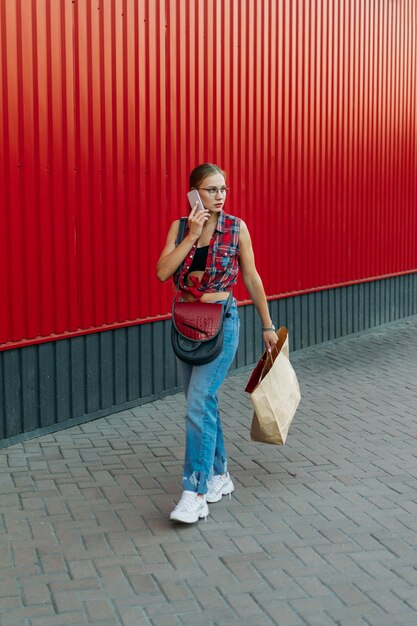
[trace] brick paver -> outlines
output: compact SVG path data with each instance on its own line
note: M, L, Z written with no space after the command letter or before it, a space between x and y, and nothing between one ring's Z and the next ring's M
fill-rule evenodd
M292 355L303 396L284 448L249 442L250 400L243 391L250 371L234 373L226 382L221 393L224 427L236 489L232 498L210 506L211 517L194 526L173 526L167 517L181 490L184 400L180 394L0 451L0 626L77 626L90 623L99 626L417 626L417 384L417 318L412 318L370 332L324 344Z

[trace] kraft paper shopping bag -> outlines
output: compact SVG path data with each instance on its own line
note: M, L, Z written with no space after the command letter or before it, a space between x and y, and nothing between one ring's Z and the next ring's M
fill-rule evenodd
M254 441L279 445L284 445L290 425L299 404L301 396L297 377L289 359L288 331L284 326L277 331L278 343L270 353L265 351L253 372L245 389L250 395L254 410L250 433L250 437Z

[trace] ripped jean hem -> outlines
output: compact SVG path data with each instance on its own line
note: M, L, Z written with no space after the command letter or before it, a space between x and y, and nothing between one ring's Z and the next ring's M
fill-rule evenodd
M204 472L200 471L194 471L189 477L185 476L183 478L183 489L189 491L193 491L199 494L206 494L208 490L208 483L215 474L213 470L208 474ZM222 471L218 469L218 474L227 474L227 461L225 458L223 462L223 467Z
M194 471L189 477L185 476L183 478L183 486L184 490L188 491L192 491L201 494L206 494L208 490L208 482L212 476L212 473L208 474L203 472L198 471Z

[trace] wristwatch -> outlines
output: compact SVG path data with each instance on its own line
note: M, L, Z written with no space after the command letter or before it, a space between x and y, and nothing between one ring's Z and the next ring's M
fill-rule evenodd
M262 332L273 331L277 330L276 329L273 323L270 327L262 327Z

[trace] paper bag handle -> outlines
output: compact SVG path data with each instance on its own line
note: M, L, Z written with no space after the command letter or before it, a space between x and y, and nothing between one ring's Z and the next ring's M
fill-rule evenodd
M276 332L278 338L278 342L270 352L265 350L261 358L254 369L245 389L246 392L251 393L270 370L275 360L280 353L288 337L288 331L286 327L280 327Z
M271 368L275 360L280 353L287 339L288 335L288 330L284 327L280 327L276 332L278 338L278 342L270 352L265 350L266 357L264 366L262 370L259 382L264 378Z

